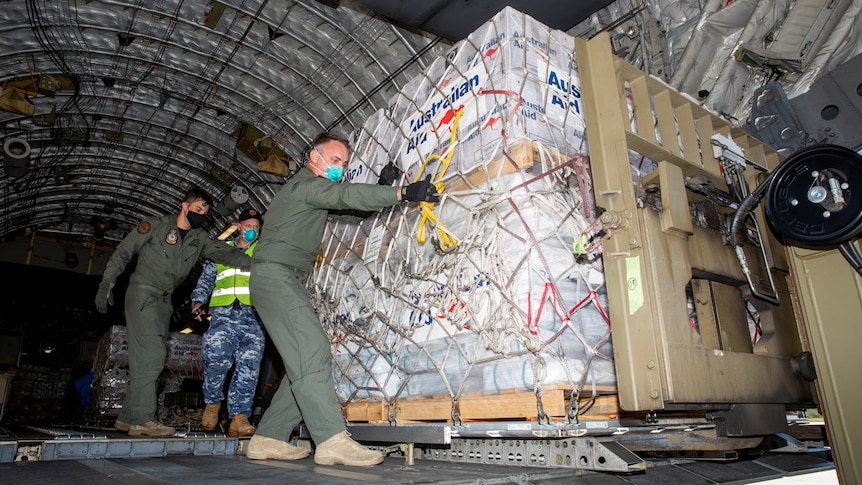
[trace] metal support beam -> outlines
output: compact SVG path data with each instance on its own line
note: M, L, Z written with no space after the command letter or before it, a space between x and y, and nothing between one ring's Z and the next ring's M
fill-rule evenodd
M840 484L862 483L862 462L858 458L862 452L862 415L855 410L862 396L859 384L859 331L862 312L862 279L840 254L838 250L816 251L795 247L789 247L789 258L796 285L795 289L804 318L804 329L815 362L817 377L816 383Z
M447 449L430 448L424 450L423 459L443 461L511 466L576 469L624 473L637 472L646 470L646 462L616 441L590 438L540 439L512 439L490 438L488 439L453 439L451 446Z
M347 427L354 439L361 442L406 443L433 444L450 444L452 437L452 425L441 425L429 424L386 426L370 424L354 424Z

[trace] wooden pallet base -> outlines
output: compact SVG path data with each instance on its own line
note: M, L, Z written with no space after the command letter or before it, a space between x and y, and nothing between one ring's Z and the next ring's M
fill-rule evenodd
M513 390L494 395L488 395L479 393L465 395L459 400L460 416L463 421L522 420L529 421L538 421L536 394L527 391ZM398 423L445 422L452 422L452 399L448 396L437 396L433 397L418 397L396 400L394 404L395 417ZM345 417L350 422L365 422L375 424L388 423L388 407L385 402L378 400L360 400L349 403L345 408ZM553 420L565 420L572 391L568 386L547 386L542 389L542 402L544 412ZM580 418L586 420L607 419L616 419L620 412L616 389L611 387L602 390L593 403ZM582 396L581 403L587 402Z

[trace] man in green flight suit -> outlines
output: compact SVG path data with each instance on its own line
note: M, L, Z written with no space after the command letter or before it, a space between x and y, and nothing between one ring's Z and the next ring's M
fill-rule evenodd
M316 445L314 463L325 465L371 466L383 462L383 455L360 445L350 438L337 401L331 367L332 363L330 344L312 304L303 280L320 250L324 228L331 211L377 211L402 201L437 201L439 196L433 183L427 180L400 187L336 182L342 178L349 154L349 145L345 139L323 132L313 141L308 164L285 183L268 208L266 225L254 253L250 285L251 297L266 329L284 362L286 373L248 446L246 456L255 460L270 459L295 460L308 456L308 450L287 443L293 428L303 419Z
M164 366L166 354L166 340L173 308L171 298L172 292L187 276L201 256L246 270L250 269L251 259L240 251L219 241L210 239L208 233L200 228L213 202L212 197L198 187L193 187L184 196L179 213L144 220L120 242L108 262L96 296L96 309L106 314L108 305L113 303L112 289L116 281L134 255L139 257L125 296L125 309L129 362L129 381L124 402L115 424L116 430L127 431L130 436L172 436L176 430L155 420L157 402L156 389L157 379Z

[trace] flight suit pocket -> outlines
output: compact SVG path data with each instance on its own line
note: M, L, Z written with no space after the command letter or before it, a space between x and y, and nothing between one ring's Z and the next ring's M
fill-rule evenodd
M154 295L150 295L148 294L140 303L139 311L144 311L146 308L154 306L158 302L158 298Z

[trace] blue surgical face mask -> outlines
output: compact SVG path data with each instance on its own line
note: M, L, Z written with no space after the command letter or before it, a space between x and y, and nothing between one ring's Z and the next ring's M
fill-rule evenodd
M254 229L246 229L243 233L243 237L248 243L254 242L257 236L257 231Z
M328 180L333 182L337 182L343 177L344 173L344 167L336 165L334 166L327 166L325 173ZM320 152L315 148L315 152L319 155L320 159L326 162L326 160Z
M328 166L326 172L327 179L333 182L338 182L343 176L344 172L344 168L340 166Z

